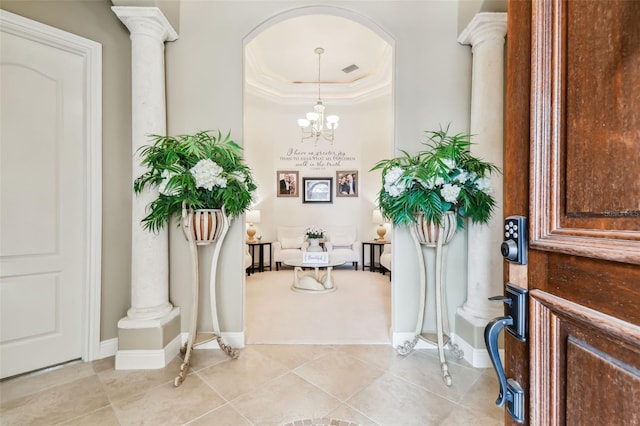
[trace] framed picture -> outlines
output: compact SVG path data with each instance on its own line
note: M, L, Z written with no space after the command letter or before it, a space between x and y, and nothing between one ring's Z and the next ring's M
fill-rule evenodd
M358 181L358 171L349 170L347 171L336 171L336 196L341 197L358 197L358 189L357 185Z
M332 200L333 177L323 177L321 178L303 178L303 203L332 203L333 199Z
M299 197L299 175L298 171L276 171L276 183L277 187L276 192L278 197Z

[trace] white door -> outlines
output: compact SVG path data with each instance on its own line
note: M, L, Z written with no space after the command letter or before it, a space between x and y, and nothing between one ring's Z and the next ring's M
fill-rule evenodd
M75 53L15 34L7 33L3 26L0 53L0 308L0 376L5 377L82 357L83 331L84 252L86 239L84 191L85 182L84 129L84 82L83 59Z

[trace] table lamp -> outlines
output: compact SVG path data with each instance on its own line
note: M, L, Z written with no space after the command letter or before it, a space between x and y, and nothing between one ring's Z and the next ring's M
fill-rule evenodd
M374 223L378 223L379 225L377 229L378 238L376 241L381 243L385 243L386 241L385 240L386 228L384 225L384 220L381 211L378 209L374 209L372 215L372 222Z
M251 210L246 213L246 220L249 225L246 232L248 237L247 242L250 243L254 243L258 242L255 239L256 229L254 226L255 223L259 223L261 218L260 210Z

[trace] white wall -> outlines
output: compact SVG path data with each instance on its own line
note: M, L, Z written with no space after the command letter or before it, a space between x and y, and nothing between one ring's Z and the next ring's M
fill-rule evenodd
M325 99L327 113L340 115L340 124L334 142L306 140L301 142L297 120L313 107L314 99L303 105L286 105L249 95L245 96L244 123L244 143L246 160L252 169L258 185L256 209L261 210L261 223L256 225L258 233L267 241L276 241L276 229L277 225L327 226L334 224L358 226L358 240L371 240L375 234L375 226L370 219L380 185L380 172L368 172L377 160L393 155L393 115L391 94L367 102L355 104L337 104ZM338 197L333 191L333 202L329 204L318 204L303 203L302 182L304 177L333 177L334 189L336 185L336 171L358 170L357 188L359 197ZM299 197L277 197L276 170L293 170L299 173ZM322 160L294 160L301 157L313 156L320 152ZM335 153L336 160L326 161L328 151ZM300 155L288 155L290 151Z
M423 147L419 144L424 130L434 129L451 122L454 133L468 131L469 122L471 53L469 47L457 44L457 1L351 1L323 2L318 4L346 9L360 16L363 21L380 27L395 40L394 123L395 156L400 148L413 153ZM181 2L180 19L180 40L167 45L168 133L173 134L213 128L232 129L237 141L243 141L243 39L265 21L286 11L309 4L302 1L198 1ZM221 326L224 331L241 332L244 326L242 253L245 234L241 221L236 221L227 237L221 258L220 287L218 296ZM416 257L407 229L398 229L394 236L393 328L398 332L414 330L417 310L418 276ZM188 254L184 238L174 229L171 236L171 301L182 308L184 330L189 317L190 290L183 281L190 276ZM464 302L466 279L466 232L459 232L449 247L448 278L447 284L450 317L453 322L454 308ZM362 162L358 169L362 175L368 161L361 153ZM349 127L345 110L340 129ZM370 207L362 207L358 215L365 218ZM367 193L360 200L373 199L373 193ZM275 142L265 137L265 145ZM295 139L287 139L286 144L292 144ZM270 178L275 180L275 170Z

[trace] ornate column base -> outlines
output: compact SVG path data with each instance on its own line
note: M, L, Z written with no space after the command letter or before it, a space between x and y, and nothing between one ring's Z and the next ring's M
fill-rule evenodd
M455 321L456 325L456 340L465 350L465 354L464 359L476 368L488 368L492 366L484 341L484 330L487 324L493 317L485 318L481 318L470 314L463 308L458 308ZM496 316L501 316L499 312Z
M115 360L115 368L119 370L142 369L157 369L164 368L179 352L181 338L180 333L180 308L174 307L170 312L161 318L149 320L135 320L125 317L118 322L118 349Z

